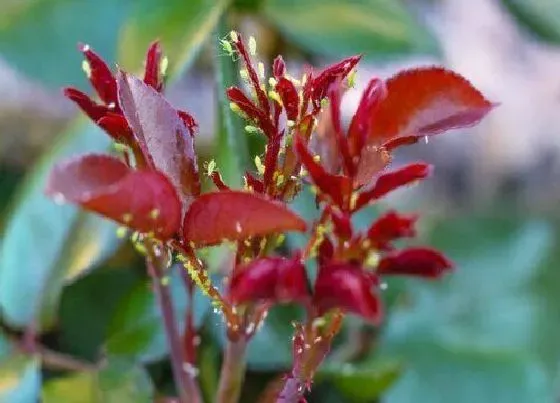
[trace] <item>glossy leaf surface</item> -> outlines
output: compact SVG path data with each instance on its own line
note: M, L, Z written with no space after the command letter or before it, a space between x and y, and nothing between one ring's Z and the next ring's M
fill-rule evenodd
M268 234L287 231L305 231L306 223L298 216L283 205L265 198L256 194L237 191L223 191L221 192L207 193L196 199L191 205L185 216L183 227L185 240L201 245L210 245L219 243L224 240L240 240L251 236Z
M56 200L76 203L88 210L96 212L133 229L143 232L152 232L158 237L165 239L174 235L179 228L181 217L181 210L176 192L171 184L163 174L153 171L136 171L129 168L121 161L110 156L91 154L81 157L75 158L57 165L52 171L47 184L47 193Z
M420 137L438 134L451 129L473 126L477 123L495 106L489 101L467 80L456 73L437 67L428 67L402 71L391 78L386 82L387 96L381 103L376 112L371 115L372 122L370 127L369 142L379 145L390 139L407 136Z

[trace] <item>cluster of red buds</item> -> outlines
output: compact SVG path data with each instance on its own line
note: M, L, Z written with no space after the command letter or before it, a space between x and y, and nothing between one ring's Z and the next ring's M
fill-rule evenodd
M274 391L276 401L296 402L302 399L341 325L346 313L356 314L377 325L383 319L380 295L384 276L401 275L436 278L453 268L449 259L430 247L397 248L394 241L414 237L417 215L389 211L381 215L364 231L357 231L352 222L353 215L397 189L429 177L433 167L422 162L389 169L395 149L449 130L477 124L494 106L464 78L438 66L401 71L388 80L372 79L364 90L360 103L347 126L341 120L341 101L346 91L351 90L360 56L349 57L318 72L309 67L299 79L289 75L281 55L275 59L267 79L264 63L257 61L256 42L252 36L246 43L236 31L220 42L229 55L240 61L242 86L226 89L232 111L246 121L245 131L263 136L267 143L262 155L255 156L255 169L245 172L243 189L230 189L212 160L206 172L217 190L202 194L194 143L198 124L190 114L173 108L162 94L166 61L157 42L148 49L143 81L121 70L114 74L88 46L80 47L85 56L84 68L101 102L97 102L75 89L66 89L64 93L119 145L120 156L86 155L57 164L48 181L47 192L60 200L66 200L118 222L132 231L134 242L145 255L149 264L162 274L174 260L182 263L190 281L201 289L223 315L230 344L244 345L249 342L274 304L299 303L307 313L306 322L294 324L293 367ZM231 243L234 252L226 276L225 291L213 285L199 248ZM287 207L303 187L309 187L315 196L320 218L310 224ZM287 256L277 253L288 231L309 232L309 242ZM310 261L316 269L313 277L308 274Z

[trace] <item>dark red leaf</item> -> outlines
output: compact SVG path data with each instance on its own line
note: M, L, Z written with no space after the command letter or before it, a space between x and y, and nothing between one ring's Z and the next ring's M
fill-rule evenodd
M123 72L119 72L117 78L119 89L119 98L123 112L126 118L147 158L153 163L154 167L168 176L182 198L183 204L186 205L201 192L197 164L192 137L177 112L160 93L145 84L137 78Z
M305 300L309 295L309 293L305 268L299 257L289 259L278 257L266 257L254 261L243 267L237 268L230 281L229 294L230 299L235 303L240 303L263 301L274 303L282 303Z
M367 141L371 119L374 114L381 103L387 95L387 90L384 82L378 79L372 79L364 91L358 107L351 121L348 131L348 137L349 151L352 156L361 156L363 148Z
M179 229L181 218L181 208L177 193L167 178L159 172L148 170L134 171L116 158L104 155L96 155L92 154L69 160L56 165L51 172L47 182L46 193L58 201L66 201L78 204L86 209L100 214L136 230L148 233L153 232L159 239L166 239L172 237Z
M360 54L345 59L326 68L314 78L307 81L305 90L310 91L312 100L315 105L319 106L322 99L326 97L329 90L332 84L345 78L357 64L361 58Z
M333 225L333 229L335 234L340 238L344 239L348 239L352 237L352 227L351 218L350 214L344 212L336 211L335 209L329 208Z
M124 143L129 145L134 143L135 141L132 131L123 115L114 113L108 113L96 122L102 128L114 139L118 142Z
M273 69L272 67L273 75L276 79L278 79L284 76L286 71L286 68L285 63L281 55L279 55L274 59L273 64Z
M417 247L402 250L388 255L382 258L377 269L378 275L399 275L416 276L430 278L437 278L453 268L453 264L440 252L430 248Z
M154 41L150 46L147 52L145 64L144 83L150 86L156 90L156 91L161 92L163 88L163 79L160 68L161 65L162 53L161 47L158 41Z
M392 162L392 157L388 150L383 147L380 147L372 145L366 145L361 150L358 166L354 181L355 186L358 187L369 184L372 180L378 176L380 172L388 166Z
M177 112L179 116L180 117L192 136L193 136L197 133L198 129L198 124L192 115L185 111L179 110Z
M253 175L246 171L245 175L246 185L255 192L258 193L263 193L264 191L264 186L263 182L254 177Z
M257 194L237 191L225 191L205 194L196 199L191 205L186 214L183 225L185 241L191 241L199 245L210 245L217 244L225 240L241 240L253 236L289 231L305 231L306 227L305 221L281 204L267 199Z
M372 246L378 249L387 250L392 248L391 242L398 239L406 237L414 237L416 233L414 226L418 218L418 215L406 215L400 214L394 211L389 211L377 218L377 219L370 227L367 233L368 239L372 242Z
M237 33L237 36L233 43L239 54L243 63L248 74L248 81L252 86L257 98L259 106L264 112L264 113L268 115L270 108L269 100L266 94L261 85L258 75L254 68L250 57L248 53L244 42L241 34Z
M315 162L301 138L297 137L295 140L295 148L301 162L308 172L313 182L321 192L330 197L335 204L342 210L346 210L348 200L352 191L352 185L350 181L347 177L329 174L321 165Z
M76 89L72 88L66 88L62 91L64 95L78 105L79 108L91 119L96 122L108 113L111 110L105 106L100 105L95 102L86 94Z
M345 174L349 176L354 176L355 172L355 164L349 151L347 137L342 133L341 118L340 114L341 112L341 97L343 90L341 85L341 81L336 81L329 90L328 94L330 102L330 108L332 124L333 124L334 135L336 142L337 151L342 160Z
M276 131L267 112L262 110L261 108L257 106L238 88L234 87L229 87L226 91L229 100L235 104L246 115L248 119L255 121L257 126L262 129L265 135L269 137L275 133Z
M371 123L369 137L369 142L378 146L395 137L408 136L420 137L434 135L452 129L471 126L479 122L495 105L490 102L467 80L458 74L440 67L429 67L402 71L387 81L387 96L381 104L375 114L371 115Z
M372 200L378 199L398 188L409 185L419 180L424 179L430 175L432 170L432 166L424 163L413 163L392 171L380 175L371 189L363 192L359 195L356 203L355 210L357 210Z
M327 235L323 240L319 246L318 251L317 260L320 265L324 265L330 262L334 255L334 247L332 242Z
M299 96L296 88L292 81L284 77L279 77L276 84L275 88L279 95L282 101L286 114L288 120L295 121L297 120L299 112Z
M88 77L92 85L98 94L101 100L107 105L114 104L118 110L117 85L113 74L107 65L96 53L92 51L89 45L84 45L80 44L79 46L80 50L84 55L88 64Z
M321 315L333 308L339 308L343 310L357 314L374 323L378 323L381 316L381 308L379 298L375 293L374 288L378 283L377 277L372 273L364 271L361 267L345 263L339 263L335 264L327 265L321 267L315 284L313 301L315 306Z
M223 181L222 177L218 171L214 171L212 172L211 172L210 176L213 182L217 189L222 190L230 190L230 189Z

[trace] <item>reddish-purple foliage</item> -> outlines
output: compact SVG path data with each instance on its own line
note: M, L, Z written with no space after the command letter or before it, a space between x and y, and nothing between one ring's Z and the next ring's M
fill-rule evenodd
M57 164L49 177L46 192L55 198L72 202L145 234L146 245L151 248L154 242L183 261L193 279L223 312L231 341L249 340L273 303L297 303L305 307L308 317L306 323L295 323L293 367L273 393L278 402L298 401L311 384L313 375L326 355L347 311L378 325L384 316L379 289L383 276L398 275L437 278L452 269L452 263L441 253L428 247L396 248L395 241L416 236L417 215L389 211L381 215L363 232L352 225L353 214L398 189L429 177L432 166L419 161L388 171L394 149L417 142L420 138L479 123L495 106L461 76L444 68L432 67L401 71L388 80L373 78L366 87L348 127L342 125L341 104L361 56L349 57L318 72L308 69L300 81L290 76L281 55L274 60L270 80L264 78L264 66L255 59L255 45L247 47L240 34L233 32L228 45L242 63L241 76L246 85L225 90L232 110L247 122L246 130L263 136L267 144L263 153L255 161L257 170L244 172L245 189L232 191L217 169L209 167L208 175L217 190L202 194L194 143L198 122L187 112L174 109L163 95L162 53L157 41L148 49L143 80L121 71L115 76L105 62L87 46L81 46L89 80L99 98L99 103L80 91L69 87L63 92L116 141L124 145L124 162L111 156L89 155ZM233 244L234 254L225 272L228 280L224 297L211 283L204 263L195 249L226 242ZM309 224L286 206L307 185L315 194L320 218ZM309 242L285 257L274 254L286 231L310 231ZM188 340L188 358L194 361L192 323L187 321L184 340ZM309 280L304 263L313 258L317 265L316 281Z

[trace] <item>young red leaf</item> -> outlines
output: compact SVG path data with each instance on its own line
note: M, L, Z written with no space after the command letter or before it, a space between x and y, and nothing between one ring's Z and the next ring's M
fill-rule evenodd
M129 145L133 144L135 140L132 131L123 115L109 112L103 117L96 122L102 128L114 139L118 142L121 142Z
M372 188L359 194L356 204L355 210L358 210L370 201L378 199L396 189L413 183L429 176L432 170L432 166L424 163L413 163L400 168L396 170L385 173L379 176Z
M416 276L430 278L438 278L448 271L452 269L453 265L445 256L438 251L430 248L417 247L402 250L388 255L382 258L377 269L378 275L399 275Z
M374 323L378 323L381 317L381 308L379 298L375 293L374 288L378 283L377 277L371 273L364 271L361 267L345 263L337 263L321 267L315 284L313 302L321 315L334 308L339 308L343 310L357 314Z
M348 141L349 151L352 156L361 156L363 148L367 141L368 134L371 121L371 116L373 116L381 103L387 95L387 89L384 82L378 79L372 79L364 91L357 109L351 121L348 131Z
M94 101L86 94L76 89L72 88L65 88L63 91L64 96L65 96L72 101L77 104L78 107L91 119L96 122L110 111L106 106L98 104Z
M156 91L161 92L163 88L163 79L161 69L162 52L161 47L158 41L154 41L150 46L147 52L145 64L144 83L150 86L156 90Z
M137 78L123 72L119 72L117 77L119 98L123 112L145 154L151 161L155 168L168 176L182 198L183 204L187 205L196 196L200 193L200 186L197 164L192 137L189 132L187 127L177 112L160 93Z
M288 79L284 77L279 77L276 84L275 88L279 95L282 101L286 114L288 120L295 121L297 120L299 112L299 96L296 88L294 84Z
M400 214L394 211L389 211L377 218L370 227L367 233L367 237L375 248L385 250L392 249L391 242L398 239L406 237L414 237L416 233L414 226L418 218L418 215L406 215Z
M113 74L107 65L96 53L92 51L89 45L84 45L80 44L79 46L80 50L84 55L86 59L86 71L89 80L103 102L107 105L114 104L115 108L118 108L117 89L117 85Z
M185 125L188 129L191 135L192 136L193 136L197 133L198 129L198 124L192 115L185 111L179 110L177 112L179 116L182 120Z
M471 126L479 122L495 105L490 102L467 80L458 74L440 67L430 67L402 71L387 81L387 96L380 105L376 113L372 114L369 138L370 143L380 145L395 137L408 136L420 137L434 135L452 129Z
M348 239L352 237L353 230L352 229L351 217L348 213L337 211L335 209L328 207L328 210L330 213L333 225L333 230L337 237L344 239Z
M369 184L376 176L391 163L392 157L388 150L384 147L379 147L372 145L366 145L361 150L359 161L354 181L354 185L357 187Z
M240 240L253 236L289 231L305 231L306 227L305 221L281 204L270 200L254 193L235 191L221 191L223 192L208 193L201 196L192 203L185 216L183 224L184 239L199 245L210 245L217 244L225 240Z
M148 233L152 232L157 238L166 239L172 237L179 229L181 217L181 208L177 193L167 178L159 172L147 170L135 171L116 158L104 155L91 154L63 162L55 166L51 172L47 182L46 193L58 201L66 201L78 204L88 210L98 213L138 231Z
M326 97L329 90L332 84L345 78L361 59L361 56L357 55L342 60L339 62L329 66L319 73L315 78L309 79L306 83L304 90L305 92L309 92L312 101L316 107L319 107L322 99Z
M232 302L237 303L241 303L263 301L275 303L298 301L302 300L308 297L309 293L305 268L299 257L289 259L278 257L266 257L254 261L243 267L237 268L230 282L229 295Z
M286 68L285 63L281 55L278 55L274 60L272 69L274 77L277 79L284 76L286 71Z
M296 137L295 142L295 148L302 164L307 170L313 182L319 189L323 193L331 198L332 200L340 209L345 210L352 189L352 185L350 181L347 177L330 174L319 164L315 162L301 138Z

